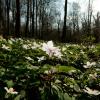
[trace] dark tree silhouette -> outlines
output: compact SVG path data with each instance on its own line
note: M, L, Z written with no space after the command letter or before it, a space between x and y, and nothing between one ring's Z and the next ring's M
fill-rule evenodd
M32 37L34 37L34 16L35 4L35 0L32 1L33 5L32 18Z
M28 32L29 20L29 8L30 4L29 6L30 2L31 1L27 0L27 11L26 22L25 33L25 37L27 37Z
M6 5L7 17L7 34L9 37L9 31L10 25L9 27L10 22L9 24L9 18L10 6L10 0L6 0Z
M16 37L20 37L20 0L16 0L16 20L15 31L15 35Z
M65 1L64 14L64 22L62 35L61 39L63 39L60 41L65 42L66 42L66 26L67 14L67 2L69 1L65 0Z

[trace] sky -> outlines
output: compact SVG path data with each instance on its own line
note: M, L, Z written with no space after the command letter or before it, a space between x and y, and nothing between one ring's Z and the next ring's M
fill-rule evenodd
M68 0L68 10L70 10L71 3L74 2L78 2L80 5L82 14L83 13L87 11L87 9L89 0L72 0ZM93 8L93 15L94 15L99 11L100 13L100 0L90 0L92 2L93 1L93 6L92 4ZM63 20L63 18L64 12L63 14L64 8L64 4L65 0L60 0L62 1L58 3L58 4L60 8L59 8L62 12L62 16L61 16ZM61 5L62 5L62 6L61 7Z
M94 14L98 12L99 10L100 12L100 0L90 0L91 1L93 5L92 4ZM88 4L89 0L70 0L71 1L79 1L79 2L81 6L81 9L84 13L86 11Z
M68 12L70 9L71 3L74 2L78 2L80 5L81 9L81 13L82 13L86 12L87 14L87 9L89 0L68 0ZM57 7L56 5L57 9L59 9L60 12L61 10L61 18L63 21L64 15L64 6L65 0L58 0L57 4L56 2ZM100 13L100 0L91 0L89 1L93 1L93 15L97 15L95 14L99 11ZM25 18L20 19L23 21L21 22L25 22Z
M68 0L68 2L78 2L80 4L81 8L82 11L86 11L86 8L88 5L89 0ZM100 11L100 0L91 0L89 1L93 2L93 8L95 12ZM64 0L61 1L64 2Z
M96 12L99 11L100 11L100 0L94 0L93 5L93 7Z

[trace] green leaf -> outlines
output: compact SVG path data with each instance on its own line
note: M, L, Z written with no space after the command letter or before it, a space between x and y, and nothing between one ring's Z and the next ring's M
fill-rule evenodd
M21 95L19 95L15 97L14 100L20 100Z
M20 92L21 98L24 98L26 94L27 93L23 90Z
M74 90L77 92L80 92L80 88L76 83L74 86Z
M56 67L59 73L60 72L68 72L72 70L77 70L77 69L71 66L58 66Z
M6 81L8 88L9 86L9 88L14 86L14 84L12 80L8 80Z
M64 100L72 100L70 96L66 93L64 93Z

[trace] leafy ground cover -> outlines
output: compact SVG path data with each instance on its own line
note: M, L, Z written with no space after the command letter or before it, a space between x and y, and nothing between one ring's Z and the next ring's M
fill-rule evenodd
M54 43L51 41L46 42L42 41L34 40L27 40L19 38L20 39L14 39L12 38L7 40L3 39L0 39L0 100L99 100L100 98L100 45L97 45L85 46L81 44L80 45L76 44L64 44Z

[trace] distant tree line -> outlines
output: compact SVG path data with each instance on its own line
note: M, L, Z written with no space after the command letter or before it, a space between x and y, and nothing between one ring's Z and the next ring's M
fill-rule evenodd
M62 21L61 16L62 16L61 13L62 11L58 9L57 2L60 2L60 0L0 0L0 35L3 35L3 37L18 37L33 38L46 40L50 40L50 39L59 41L64 42L79 42L86 41L87 39L87 37L94 42L100 42L100 15L99 11L94 17L93 13L92 4L91 0L88 1L87 11L83 14L81 14L80 9L81 8L79 4L80 3L75 2L71 3L70 7L70 11L68 13L68 0L65 0L64 11L64 17ZM92 39L93 37L94 39L94 40Z

